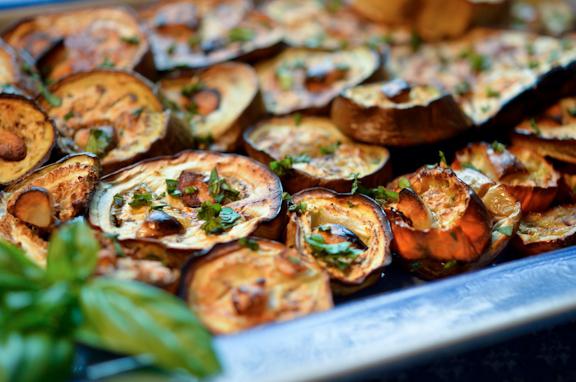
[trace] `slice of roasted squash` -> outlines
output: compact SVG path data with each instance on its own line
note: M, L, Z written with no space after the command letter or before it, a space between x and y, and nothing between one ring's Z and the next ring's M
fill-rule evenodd
M389 224L381 208L372 200L362 195L338 194L330 190L321 188L312 188L300 192L292 196L293 208L289 208L289 220L286 230L286 242L288 247L294 248L311 261L317 262L337 284L354 286L363 284L379 269L389 264L391 260L390 245L392 238Z
M558 206L543 212L533 212L525 215L520 223L517 235L514 242L516 248L526 255L534 255L545 252L576 244L576 204Z
M251 2L244 0L208 1L187 0L158 2L142 10L141 15L152 30L151 41L155 64L158 70L165 71L183 67L192 68L206 67L232 59L256 57L269 51L273 51L281 43L282 33L268 17L259 11L251 9Z
M152 75L151 69L147 60L149 52L149 45L147 36L133 12L127 8L117 7L107 7L105 8L85 9L53 15L50 29L50 33L62 35L62 41L56 44L39 59L37 64L44 78L50 81L55 81L73 73L88 71L100 68L111 68L129 70L136 70L148 75Z
M118 240L139 239L159 243L172 250L189 252L208 250L217 243L228 242L255 232L259 225L274 218L280 212L282 188L279 179L261 164L248 158L237 155L197 151L188 151L173 157L163 157L144 161L103 178L92 200L90 210L90 222L108 234L117 235Z
M437 166L426 166L413 173L396 179L388 185L390 197L384 206L390 220L394 237L393 248L413 272L424 278L438 278L461 272L485 260L483 256L490 247L493 225L490 213L478 195L450 169Z
M191 146L192 140L189 130L177 123L169 123L169 112L164 112L161 101L156 95L152 84L134 73L109 70L100 70L74 74L50 86L51 98L41 97L40 102L55 123L59 133L58 144L63 152L68 153L88 151L100 156L105 173L135 162L143 157L175 152Z
M268 165L276 174L280 176L287 191L293 193L303 189L318 186L326 187L341 192L349 191L354 179L361 179L366 185L376 185L386 181L390 175L389 152L384 147L356 143L341 133L328 118L294 115L265 120L244 133L245 148L250 156Z
M78 154L66 157L57 162L41 168L28 175L17 182L10 185L0 193L0 236L24 249L33 260L41 265L45 264L47 245L47 236L56 225L69 220L84 213L87 205L100 175L100 167L98 159L94 155L84 154Z
M434 143L454 136L470 128L471 124L469 120L451 95L436 87L424 85L412 85L400 79L387 82L362 85L345 90L333 103L332 107L331 116L337 126L347 135L359 141L392 146L409 146Z
M568 163L576 164L576 98L566 98L550 108L542 115L537 118L527 120L515 128L511 138L514 144L527 147L543 156L550 157Z
M239 63L226 63L216 65L196 75L186 75L162 80L159 85L161 91L167 105L183 123L188 127L195 138L198 147L221 151L233 151L237 148L240 136L245 127L252 123L261 110L262 106L258 91L258 80L254 70L250 66Z
M49 157L56 138L55 128L50 119L35 103L21 96L16 95L0 94L0 186L19 179L46 161Z
M258 238L246 238L230 243L217 246L204 257L192 263L183 278L182 289L187 303L212 333L219 334L230 334L262 324L287 320L330 309L333 305L328 276L313 261L280 243Z
M558 191L558 184L560 176L546 160L535 152L526 148L517 146L507 149L503 144L496 142L492 144L480 143L472 144L456 153L456 158L452 165L454 169L472 168L481 172L493 180L503 184L514 197L520 201L524 212L544 210L552 203Z
M325 108L343 89L359 84L373 75L379 66L379 58L375 52L365 47L360 47L336 52L326 52L294 48L289 48L279 55L272 59L258 64L256 68L258 74L266 108L269 113L277 115L284 114L300 110Z

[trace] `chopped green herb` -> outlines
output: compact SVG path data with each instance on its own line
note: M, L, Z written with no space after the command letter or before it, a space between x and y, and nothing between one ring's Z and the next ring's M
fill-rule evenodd
M186 97L190 97L194 95L196 93L204 88L205 86L202 82L198 81L193 82L186 85L181 89L181 94Z
M455 232L454 231L450 231L450 235L452 238L452 239L456 241L457 240L457 236Z
M176 52L177 47L176 43L173 43L169 45L167 49L167 54L171 56L175 54Z
M86 144L85 150L94 154L101 157L107 153L112 143L113 137L111 133L107 130L96 128L92 128L90 131L87 146Z
M504 152L506 148L504 144L500 142L496 141L494 141L493 143L492 141L491 147L495 153L500 153Z
M301 123L303 118L301 113L295 113L293 116L294 122L296 126L299 126Z
M26 62L23 62L21 66L21 69L24 74L29 75L34 75L36 74L32 66Z
M489 87L487 87L486 90L486 96L489 98L496 98L500 97L501 93Z
M467 169L471 169L483 173L478 168L471 163L469 162L463 162L462 164L461 162L461 167Z
M292 200L292 196L287 192L283 192L282 195L282 201L286 201L291 202Z
M528 63L528 68L534 70L538 68L539 68L540 65L538 61L534 60L530 60Z
M100 65L101 68L114 68L116 64L107 57L105 57L103 61Z
M115 194L113 197L113 206L119 208L120 208L125 204L125 200L123 196L119 194Z
M129 205L133 208L139 208L145 206L150 206L153 200L153 196L151 193L147 192L137 192L132 195L132 199L129 203Z
M202 203L197 215L199 219L204 220L204 223L200 226L207 234L219 234L229 229L236 224L241 217L242 216L229 207L223 207L218 203L211 203L207 201Z
M228 33L228 37L230 41L235 42L245 42L250 41L255 37L255 33L252 29L240 27L236 27L231 29Z
M448 165L448 163L445 156L444 152L440 150L439 153L439 165L447 167Z
M576 117L576 107L572 106L574 107L569 107L567 110L567 111L570 115L572 117Z
M513 230L513 226L501 226L503 227L499 227L495 230L502 234L509 237L512 236Z
M131 45L139 45L140 41L141 40L137 37L139 36L122 36L121 39L124 42Z
M276 70L276 78L281 89L281 90L286 91L291 90L294 85L294 74L290 68L284 65L281 65Z
M183 194L182 193L178 188L178 180L172 179L165 179L166 187L167 194L174 197L179 197Z
M325 0L324 2L325 8L328 12L333 13L334 13L338 12L342 8L344 4L344 0Z
M283 159L269 162L269 166L270 170L274 172L277 175L281 177L287 175L290 171L294 163L308 163L311 159L307 154L301 154L295 157L291 156L285 156Z
M186 195L194 194L194 193L198 192L198 188L193 186L188 186L184 188L184 192L182 192Z
M41 94L44 98L50 105L54 107L58 107L62 105L62 99L57 96L51 93L47 87L41 83L39 83L38 87Z
M382 36L372 36L368 39L367 44L368 47L374 50L379 50L385 45L390 45L395 44L391 35L384 35Z
M71 109L69 112L65 114L63 118L65 122L66 121L67 121L74 117L75 114L74 113Z
M399 193L389 190L382 186L379 186L375 188L368 188L360 184L359 177L358 179L359 174L353 174L354 180L352 185L351 194L362 194L368 196L372 198L381 204L385 204L389 202L397 202L399 199Z
M444 270L448 270L453 268L458 265L458 261L456 260L449 260L451 261L444 262L442 265L442 266Z
M305 212L306 212L307 207L306 203L302 202L298 203L294 203L291 201L289 201L288 204L288 211L290 212L294 212L298 215L300 215Z
M341 144L341 142L334 142L336 143L328 144L330 145L320 147L320 153L324 155L330 155L335 153L338 148Z
M410 38L410 45L413 52L417 52L421 47L423 43L423 41L421 37L414 31L413 31Z
M470 83L466 81L462 81L455 86L454 91L457 95L463 95L468 93L471 91L471 87Z
M214 143L214 140L211 134L206 134L208 135L204 135L200 136L201 135L194 136L194 141L198 148L207 149Z
M151 208L153 210L164 210L162 209L168 206L168 205L164 203L160 203L162 204L152 205Z
M258 251L259 249L259 245L257 241L253 239L249 238L242 238L239 240L239 244L253 251Z
M192 48L194 48L200 45L202 41L202 39L200 35L199 34L195 34L190 37L189 38L187 41L188 45Z
M118 240L118 234L106 233L104 233L104 236L109 239L112 243L115 252L118 257L124 257L128 256L125 253Z
M478 73L490 69L490 61L487 56L481 54L472 49L469 49L464 51L460 54L460 58L467 60L472 70Z
M144 108L142 107L134 109L131 113L131 115L137 118L141 115L144 110Z
M328 264L336 267L341 270L346 270L363 251L352 247L350 242L345 241L343 242L332 244L327 244L322 236L318 234L313 234L306 237L305 240L312 250L313 254L321 259Z
M214 199L217 203L222 203L226 200L230 201L234 201L239 199L240 192L231 187L229 183L223 178L219 176L216 167L211 172L209 179L209 193Z
M409 180L405 177L401 177L398 181L398 186L402 189L406 188L411 189L411 185Z
M536 135L541 135L541 131L537 124L535 119L531 119L529 123L530 128L534 131Z

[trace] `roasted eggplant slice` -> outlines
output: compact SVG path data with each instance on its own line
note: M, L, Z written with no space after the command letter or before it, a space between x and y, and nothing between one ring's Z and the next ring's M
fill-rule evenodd
M12 182L20 178L46 161L49 157L56 138L55 128L48 116L33 102L21 96L15 95L1 94L0 99L0 185Z
M500 31L484 29L476 29L461 38L447 42L418 46L415 52L415 46L397 46L392 48L388 67L392 75L416 83L440 85L455 95L466 113L476 125L483 127L509 125L517 125L531 109L533 104L540 96L548 102L563 95L563 91L557 91L559 79L571 79L570 69L576 60L576 46L572 44L563 44L562 40L515 31Z
M474 190L481 199L488 211L492 219L492 231L490 247L474 265L466 270L479 268L489 264L494 260L507 245L517 229L522 215L521 205L512 194L508 191L504 185L496 183L486 176L474 169L466 168L455 172L458 177Z
M328 276L313 261L280 243L263 239L247 238L231 243L217 246L204 257L192 264L183 278L182 288L186 301L210 331L216 334L230 334L266 323L284 321L330 309L333 305Z
M267 15L282 26L285 31L284 40L290 46L334 50L355 46L368 45L379 50L384 50L390 43L405 43L409 41L410 33L405 29L396 28L392 29L383 25L374 23L360 15L344 2L337 1L273 0L264 4L262 8Z
M272 114L278 115L306 109L321 109L327 106L344 88L356 85L364 81L373 75L379 66L379 58L375 52L365 47L360 47L336 52L328 52L291 48L272 59L261 63L256 66L267 111Z
M0 193L0 236L9 241L23 248L34 261L40 264L45 265L47 245L46 237L56 225L83 214L98 180L100 173L99 161L95 156L87 154L79 154L66 157L59 161L39 169L28 175L17 182L10 185Z
M152 30L151 41L156 67L163 72L181 67L194 68L206 67L232 59L254 57L274 49L282 41L282 33L267 16L256 10L252 10L250 2L246 0L207 1L191 0L160 1L143 10L141 16Z
M557 104L549 108L544 114L537 118L527 120L515 128L512 137L514 144L527 147L543 156L550 157L568 163L576 164L576 98L567 98L562 100Z
M526 255L534 255L545 252L576 244L576 204L558 206L543 212L533 212L525 215L520 224L514 243L516 248Z
M293 116L273 118L261 122L253 128L246 131L244 135L245 148L250 156L268 165L276 174L280 176L287 191L293 193L309 187L322 186L341 192L349 191L355 178L368 185L382 184L390 175L389 153L387 149L378 146L355 143L340 132L328 118L316 117L304 117L296 115Z
M419 5L417 0L397 0L391 1L369 0L352 0L351 5L356 11L367 18L380 23L390 25L397 24L395 25L406 24L413 21L414 13L418 6Z
M400 79L387 82L362 85L345 90L333 103L331 116L337 126L347 135L359 141L392 146L409 146L434 143L454 136L470 128L471 124L469 120L451 95L436 87L424 85L412 85Z
M164 112L162 104L148 81L133 73L108 70L99 70L72 75L50 86L51 98L41 97L41 104L55 122L59 133L58 144L61 150L66 153L85 151L93 152L101 158L105 173L135 162L143 157L176 152L192 145L192 138L189 131L180 124L169 122L169 112Z
M160 84L160 90L168 106L182 122L188 127L195 138L198 147L221 151L234 151L244 128L250 124L260 112L262 108L261 102L258 92L258 80L254 70L250 66L239 63L224 63L212 67L194 76L189 75L162 80Z
M481 172L494 181L503 184L514 197L520 201L524 212L544 210L552 203L558 191L558 184L560 176L548 162L534 151L518 146L507 149L502 143L494 142L493 144L481 143L470 144L464 149L457 152L455 162L451 165L455 169L472 168Z
M121 170L103 178L92 200L90 210L90 222L108 234L116 235L119 240L138 239L159 243L171 250L190 252L208 250L217 243L228 242L248 235L255 231L259 225L274 218L280 212L282 188L279 179L262 165L248 158L236 155L197 151L187 151L176 156L152 159Z
M128 8L118 7L101 7L41 15L18 24L5 33L4 37L8 43L17 48L27 50L34 58L39 59L38 66L45 77L51 80L56 80L72 73L91 70L101 67L124 69L143 69L146 54L149 50L148 39L135 16Z
M296 249L311 261L315 261L328 272L332 280L341 285L360 285L366 282L375 271L389 264L391 260L390 245L392 238L389 224L381 208L372 200L362 195L338 194L330 190L321 188L312 188L293 195L291 203L295 208L290 208L286 242L288 247Z
M443 277L466 270L484 263L484 256L490 248L492 229L492 217L480 198L469 186L457 177L452 170L437 166L425 166L414 173L398 178L388 185L390 197L384 206L390 220L394 237L393 248L413 272L424 278L434 278Z
M0 92L32 96L36 94L41 88L40 78L33 64L33 60L26 53L22 52L17 53L13 48L2 40L0 40Z

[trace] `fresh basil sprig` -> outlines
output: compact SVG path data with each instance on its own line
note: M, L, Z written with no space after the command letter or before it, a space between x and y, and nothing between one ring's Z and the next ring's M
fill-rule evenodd
M99 246L90 229L83 220L73 220L52 236L48 249L47 266L44 270L27 258L22 250L0 240L0 351L0 380L22 382L44 380L56 381L69 379L76 341L116 352L147 357L161 367L186 371L200 378L219 372L220 366L213 350L210 336L190 310L177 298L159 289L139 282L93 277Z

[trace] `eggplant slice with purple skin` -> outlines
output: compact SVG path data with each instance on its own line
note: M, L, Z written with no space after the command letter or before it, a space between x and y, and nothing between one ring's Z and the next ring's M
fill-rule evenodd
M152 84L135 73L111 70L100 70L74 74L49 86L50 97L40 97L40 103L54 121L59 134L58 145L63 152L68 153L88 151L100 156L103 168L106 173L133 163L143 158L158 155L175 153L192 145L193 139L188 129L170 118L170 111L163 111L163 106Z
M165 104L173 112L175 117L190 130L196 141L196 147L220 151L234 151L238 146L242 131L257 118L263 109L258 91L258 80L254 70L246 64L232 62L216 65L199 73L168 78L160 81L159 88Z
M492 144L482 143L471 144L456 153L456 157L451 166L457 170L468 168L476 169L494 181L503 184L514 197L520 201L524 212L544 210L554 201L559 189L560 175L546 159L530 149L520 146L516 146L509 148L498 142Z
M45 265L48 244L47 239L54 228L63 223L83 214L100 176L100 165L98 159L90 154L78 154L68 156L54 163L38 169L16 182L11 184L0 193L0 236L25 250L29 257L40 265Z
M367 185L376 185L388 181L391 172L388 149L379 146L356 143L340 132L330 119L321 117L303 117L299 115L266 119L244 133L245 148L250 156L269 166L282 180L287 192L293 193L307 188L320 186L343 192L349 191L355 178Z
M150 57L148 38L132 10L125 7L96 7L57 13L49 13L24 20L13 26L3 34L5 40L15 48L26 50L35 60L43 76L53 81L76 72L93 70L99 67L135 70L150 74L152 69L147 61Z
M335 293L345 294L371 284L380 277L377 271L391 262L390 246L392 239L389 223L382 209L372 200L362 195L339 194L327 189L319 188L311 188L293 195L289 212L289 220L286 230L286 242L288 247L294 248L309 260L314 261L330 275Z
M512 140L515 145L524 146L534 151L543 156L550 157L566 163L576 164L576 98L565 98L547 110L540 116L536 118L527 120L515 128L512 135Z
M540 253L551 251L576 244L576 205L572 204L557 206L542 212L532 212L525 215L521 220L518 231L513 243L516 249L525 255L536 255Z
M4 41L0 39L0 92L4 93L22 95L32 97L40 91L42 86L39 75L34 65L32 58L25 52L18 52Z
M330 309L333 305L328 275L313 261L293 249L287 248L284 244L259 238L247 238L216 246L204 257L191 263L182 278L181 290L187 303L209 330L215 334L230 334L267 323L283 321Z
M321 110L327 107L330 103L343 89L360 84L375 75L380 65L380 58L376 52L366 47L357 47L334 52L328 52L308 49L290 48L273 58L255 65L258 74L266 108L269 113L275 115L282 115L297 111L310 110Z
M47 114L34 102L22 96L5 94L0 94L0 185L8 184L21 178L31 171L43 164L49 157L56 139L55 127Z
M252 234L263 224L275 218L281 209L282 188L279 179L265 167L252 159L237 155L203 151L185 151L173 157L162 157L150 159L118 171L103 178L92 199L89 214L91 223L107 234L116 236L118 240L142 240L160 244L171 251L188 253L206 251L218 243L229 242Z
M335 100L332 106L331 117L336 125L347 135L362 142L392 146L410 146L435 143L455 136L471 128L471 123L453 97L449 94L437 87L424 85L412 85L401 79L397 79L388 82L363 85L347 89L339 96Z
M253 9L250 1L242 0L210 1L200 0L176 0L157 2L142 10L140 14L152 31L151 42L156 68L160 71L168 71L179 68L202 68L226 61L240 58L248 60L276 51L281 44L282 34L273 21L257 10Z

